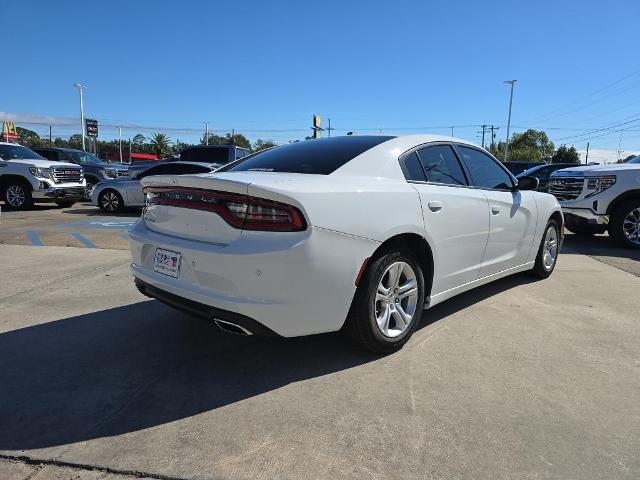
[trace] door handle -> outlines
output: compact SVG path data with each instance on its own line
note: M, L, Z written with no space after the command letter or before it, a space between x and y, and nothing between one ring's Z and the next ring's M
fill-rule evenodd
M500 212L500 208L496 206L492 206L491 209L492 214L494 215L498 215Z
M443 203L440 201L429 201L428 203L428 207L431 211L435 212L439 212L443 207Z

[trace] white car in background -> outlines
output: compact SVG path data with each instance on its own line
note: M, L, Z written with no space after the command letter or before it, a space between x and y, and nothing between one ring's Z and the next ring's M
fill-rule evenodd
M373 351L390 352L400 348L417 328L423 310L455 295L510 274L527 270L544 279L553 272L561 245L563 216L554 196L533 191L539 182L529 176L518 181L494 158L484 150L465 141L448 137L418 135L401 137L351 136L311 140L269 149L210 174L148 177L142 180L148 202L141 219L130 229L133 277L141 293L213 321L222 329L236 333L291 337L345 329L356 342Z
M108 213L114 213L120 211L124 208L142 208L145 203L145 198L140 181L147 176L174 174L172 175L192 174L210 172L219 167L199 163L187 162L173 163L164 162L151 166L129 178L121 178L103 181L95 184L89 192L89 196L93 205Z

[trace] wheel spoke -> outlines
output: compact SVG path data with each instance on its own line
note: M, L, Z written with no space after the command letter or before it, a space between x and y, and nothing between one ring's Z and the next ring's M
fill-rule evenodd
M381 308L382 309L379 316L377 318L377 322L380 329L383 334L388 334L389 323L391 311L388 304L384 304Z
M406 313L399 304L396 304L396 307L394 311L394 317L399 324L403 330L407 327L411 320L411 317L408 315Z

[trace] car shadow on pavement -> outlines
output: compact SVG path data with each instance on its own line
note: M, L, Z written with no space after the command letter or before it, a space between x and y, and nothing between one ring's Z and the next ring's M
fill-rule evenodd
M141 208L124 208L117 212L106 212L102 210L98 207L90 204L86 204L79 208L78 207L64 211L65 214L79 215L90 216L98 216L102 217L106 216L135 217L140 217L141 212Z
M562 254L578 254L592 256L602 256L628 259L640 261L640 249L634 249L621 246L617 244L607 235L596 235L588 236L584 235L566 234L563 245Z
M24 450L44 448L122 434L160 425L211 410L297 382L356 367L381 358L352 345L339 333L289 339L276 339L237 336L221 332L206 322L180 313L155 301L150 300L139 303L37 325L0 334L0 411L0 450ZM516 275L466 293L426 311L420 329L481 300L530 281L526 276Z

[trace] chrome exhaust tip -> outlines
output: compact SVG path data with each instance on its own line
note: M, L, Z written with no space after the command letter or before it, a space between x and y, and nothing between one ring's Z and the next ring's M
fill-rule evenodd
M245 336L252 335L254 334L247 329L239 325L223 320L214 318L214 322L217 327L222 330L228 333Z

